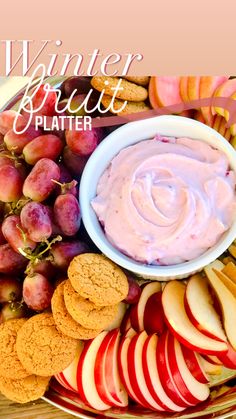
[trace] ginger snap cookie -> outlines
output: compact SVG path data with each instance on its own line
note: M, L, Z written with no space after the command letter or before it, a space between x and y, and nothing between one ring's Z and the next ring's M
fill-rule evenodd
M85 328L73 319L73 318L69 313L66 307L64 299L64 286L67 281L63 281L63 282L59 284L54 292L51 302L52 311L55 322L57 327L60 331L62 333L73 338L78 339L86 340L94 338L103 330L101 329L89 329Z
M118 305L112 305L104 307L98 307L90 301L80 296L74 289L71 284L69 280L64 284L64 294L65 304L68 311L74 320L86 328L91 329L91 328L100 330L105 328L116 318L118 311Z
M126 80L118 77L100 76L94 76L91 81L92 87L100 92L104 91L105 95L114 96L114 90L120 82L119 89L116 93L116 98L125 100L138 102L139 101L144 101L148 98L148 93L147 89L143 87Z
M124 78L129 81L142 86L146 86L149 82L149 76L125 76Z
M20 403L25 403L36 400L43 396L48 387L49 381L51 377L42 377L34 375L29 376L24 378L18 379L12 380L14 379L5 378L0 376L0 392L7 398L15 402Z
M103 255L99 254L86 253L76 256L70 263L68 270L68 275L74 290L78 292L80 296L91 301L97 306L107 306L116 304L125 299L128 293L128 281L126 276L118 266Z
M120 116L146 111L151 109L146 103L142 101L140 102L134 102L128 101L125 107L124 106L124 101L120 99L115 99L113 103L113 109L111 108L109 109L111 113L117 114ZM106 108L110 105L112 98L112 97L108 95L104 95L101 101L104 107Z
M17 334L16 347L17 353L20 360L24 367L29 373L47 377L58 373L67 367L73 360L75 356L77 347L77 341L74 339L64 335L57 330L52 314L48 313L43 313L34 316L27 320Z
M18 332L28 319L12 319L7 321L0 325L0 376L11 379L20 379L29 376L29 373L25 369L21 363L18 357L16 349L16 340Z

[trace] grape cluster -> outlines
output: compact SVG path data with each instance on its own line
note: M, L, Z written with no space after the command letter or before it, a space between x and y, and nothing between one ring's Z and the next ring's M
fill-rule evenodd
M54 131L49 133L42 130L36 130L34 126L27 128L24 133L18 134L14 132L13 125L16 113L11 109L0 114L0 266L0 322L15 317L21 317L33 311L41 311L47 309L50 305L52 294L56 284L65 278L68 266L73 257L81 253L89 251L85 233L81 233L81 217L78 196L78 191L81 174L89 156L103 138L104 132L100 129L93 129L89 131ZM66 101L74 89L78 89L78 95L74 97L76 102L91 88L89 78L70 77L62 84L62 104ZM45 101L43 85L34 96L33 104L38 107L44 99L44 104L40 114L51 116L55 114L56 93L52 91ZM23 113L18 120L18 127L27 126Z

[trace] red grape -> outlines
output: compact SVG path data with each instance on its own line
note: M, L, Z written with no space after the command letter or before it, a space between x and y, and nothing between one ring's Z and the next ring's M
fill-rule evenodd
M34 250L36 246L36 243L29 239L28 235L24 230L22 225L21 224L20 217L17 215L13 215L6 217L2 225L2 231L4 236L8 242L15 251L20 253L18 248L20 248L27 252L29 250Z
M17 113L17 112L13 110L8 110L1 113L0 114L0 133L4 135L10 130L13 128L15 117L16 119ZM25 119L22 115L18 115L17 123L16 126L19 127L24 126L26 123Z
M9 165L5 165L1 167L0 168L0 200L4 202L11 202L18 201L22 194L23 179L19 172L15 167Z
M22 294L22 286L18 279L12 276L2 276L0 279L0 303L10 302L21 299Z
M59 181L60 177L60 170L57 164L52 160L46 158L42 158L44 159L39 160L32 169L28 176L25 180L23 187L23 192L25 196L35 201L41 202L48 198L48 197L55 187L53 180Z
M15 167L15 162L13 158L11 158L11 154L7 151L6 152L5 150L0 152L0 167L7 165L9 165L13 167Z
M81 176L88 159L88 156L80 156L72 152L70 148L66 146L63 151L63 161L65 165L72 174L76 176Z
M25 317L27 314L27 309L25 305L19 302L13 302L9 303L5 303L2 308L0 314L0 323L2 323L8 320L12 319L16 319Z
M2 224L0 224L0 245L7 243L6 242L6 240L2 232Z
M138 302L141 294L141 289L139 285L135 279L132 276L128 275L127 276L127 277L129 285L129 289L128 294L124 301L129 304L134 304Z
M52 257L52 264L58 268L62 270L67 270L68 267L72 259L76 256L83 253L88 253L89 249L86 243L79 241L75 240L73 241L63 241L59 243L54 244L51 249L50 253Z
M66 140L67 144L72 151L76 154L83 156L87 156L91 154L95 149L97 147L98 141L98 136L95 129L90 130L92 131L87 130L83 131L76 131L72 130L70 131L66 131Z
M89 77L85 77L71 76L73 77L69 77L63 82L62 87L62 91L64 91L66 97L70 97L74 90L78 90L76 91L81 94L85 94L88 93L91 88L90 79Z
M44 276L36 272L33 276L28 276L24 279L23 286L23 297L24 301L29 308L33 310L40 311L47 309L50 305L53 292L53 288L48 279Z
M41 135L34 139L24 147L23 153L25 161L29 164L33 165L43 158L47 158L55 161L60 154L63 148L63 144L59 137L49 134L47 135Z
M56 196L61 194L64 193L71 193L76 196L77 196L77 188L76 186L78 182L74 179L73 178L67 168L61 163L58 164L58 165L60 169L60 176L59 183L61 184L56 185L55 190L54 188L54 193Z
M25 131L24 133L18 134L12 129L7 132L4 137L4 141L6 146L8 150L13 152L17 154L21 154L25 146L32 140L40 135L41 131L37 130L32 126L29 126Z
M50 237L52 233L52 226L50 218L48 212L47 207L40 203L34 202L29 202L22 208L20 216L21 223L24 229L27 231L29 238L35 242L40 242L44 241Z
M59 195L56 199L54 205L54 214L56 223L61 229L65 236L72 236L76 234L80 227L81 219L80 209L78 201L76 197L69 193L64 195Z
M0 273L9 274L15 273L14 274L21 272L25 267L27 262L27 260L25 257L18 253L13 250L11 246L7 243L7 244L0 245Z
M37 90L32 100L33 108L34 109L38 109L40 106L40 110L36 113L40 115L51 116L55 114L55 104L57 100L57 95L55 91L45 92L44 87L44 85L41 85ZM42 107L42 105L43 101L44 103Z
M26 269L26 273L29 274L38 273L45 276L49 279L53 279L56 273L56 269L49 260L41 259L43 260L40 260L35 263L29 262L29 263Z

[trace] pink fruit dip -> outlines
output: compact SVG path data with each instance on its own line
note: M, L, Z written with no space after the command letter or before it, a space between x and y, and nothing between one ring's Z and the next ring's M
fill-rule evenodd
M99 180L97 188L97 194L91 204L104 230L106 237L114 247L135 260L146 264L165 265L176 264L194 259L216 244L224 232L232 225L236 212L236 200L235 189L236 175L229 167L229 163L225 154L204 142L187 138L174 138L157 136L153 139L142 141L124 149L114 158Z

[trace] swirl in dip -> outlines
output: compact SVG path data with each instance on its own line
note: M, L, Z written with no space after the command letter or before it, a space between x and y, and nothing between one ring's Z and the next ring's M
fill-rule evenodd
M167 265L176 264L194 259L216 244L224 232L232 225L235 214L236 206L235 186L236 178L235 172L229 169L229 163L225 154L204 142L187 138L171 138L157 136L153 139L143 141L124 149L114 158L99 180L97 188L97 194L91 204L104 230L106 237L114 247L135 260L146 264Z

